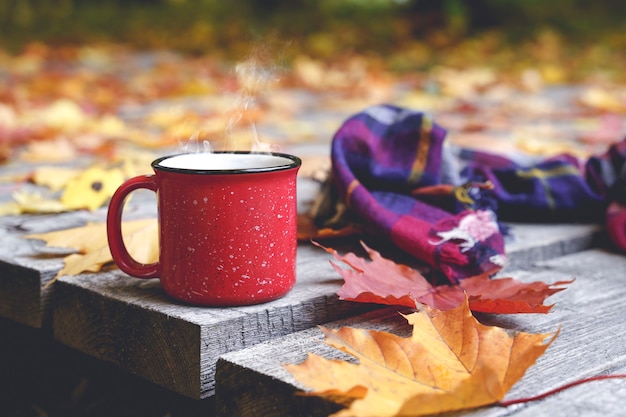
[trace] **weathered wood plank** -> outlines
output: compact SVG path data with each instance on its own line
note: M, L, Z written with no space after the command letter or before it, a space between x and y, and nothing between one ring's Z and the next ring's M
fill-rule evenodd
M63 266L62 256L73 252L63 248L50 248L45 246L44 242L25 238L26 235L83 226L88 222L104 222L106 218L106 207L93 212L79 211L45 215L0 216L0 316L34 328L49 327L54 293L54 285L47 285ZM156 207L145 205L147 193L134 198L134 204L130 204L126 214L129 219L156 215Z
M23 235L83 225L88 221L104 221L107 211L103 209L94 213L78 212L47 216L2 217L0 225L3 229L0 242L0 315L33 327L43 327L52 315L50 308L54 304L54 319L51 325L56 338L64 344L109 362L167 388L193 398L204 398L213 394L215 364L219 355L366 310L369 306L340 302L335 294L342 282L328 264L329 254L307 244L299 247L298 283L287 297L265 305L233 309L212 309L183 306L164 297L157 281L144 281L131 278L119 271L62 278L51 287L45 285L62 266L61 259L49 256L53 251L41 242L24 239ZM513 231L516 239L508 243L509 255L512 264L524 264L539 259L581 249L595 243L600 228L590 225L580 226L552 225L515 225ZM128 217L139 217L155 213L155 205L146 199L134 198L127 210ZM317 183L305 180L299 183L299 209L304 210L317 191Z
M602 417L624 415L624 401L626 397L626 380L605 380L597 381L587 385L581 385L542 400L541 403L526 407L519 406L514 415L518 417L534 417L539 415L538 410L545 416L569 416ZM608 370L607 373L614 374L626 374L626 365Z
M534 224L512 223L510 227L510 232L505 241L508 261L507 270L522 268L542 260L548 260L594 247L606 245L606 237L601 226L592 224Z
M78 352L54 341L48 331L18 324L11 320L0 318L0 395L0 416L5 417L30 416L114 416L118 417L145 416L167 416L212 417L214 408L213 397L202 400L191 399L134 376L105 362Z
M518 398L537 394L580 378L606 373L613 373L626 367L626 334L623 330L626 323L626 287L623 280L626 275L626 257L601 250L589 250L540 263L534 267L512 272L512 276L525 281L542 280L548 282L577 278L568 289L553 296L551 301L557 303L550 314L542 315L480 316L483 323L532 332L553 332L561 328L560 335L549 349L510 392L506 398ZM287 363L300 363L310 351L331 358L348 356L325 345L318 329L313 328L252 347L223 355L218 361L216 375L216 415L221 416L325 416L336 408L332 403L316 398L294 395L302 387L282 366ZM525 415L552 415L587 416L587 410L602 410L605 415L619 415L622 411L623 395L620 401L613 399L605 403L600 400L608 395L601 391L609 386L614 392L624 394L626 381L608 381L602 384L591 384L578 389L589 393L580 399L575 393L563 393L547 402L540 402L507 409L489 407L469 412L466 415L486 416ZM409 329L401 327L402 319L392 307L329 324L329 327L351 326L407 333ZM565 398L568 403L568 413L563 413L559 406Z
M92 213L84 211L47 215L13 216L0 217L0 317L4 317L29 326L40 328L49 320L54 287L46 285L62 267L61 260L50 256L56 252L40 243L24 239L24 235L31 233L40 233L84 225L89 221L104 221L106 216L106 208ZM601 229L593 225L513 225L513 233L507 245L511 267L524 265L536 260L545 259L580 250L595 245ZM152 193L135 193L131 204L127 207L126 214L128 218L144 217L148 215L155 215L156 208ZM299 210L304 212L316 194L319 184L314 181L302 179L298 183L299 203ZM321 152L319 147L315 147L314 152Z
M220 354L250 346L254 344L352 314L357 314L374 307L339 301L334 294L340 283L330 267L320 269L320 261L327 255L318 249L307 245L299 248L297 269L298 282L289 294L283 298L266 304L233 308L211 308L182 305L166 297L157 280L145 281L128 277L119 271L61 278L56 282L57 300L53 318L54 337L60 342L101 359L114 363L127 370L172 390L193 398L203 398L213 394L215 362Z
M324 251L304 243L298 248L298 283L287 297L264 305L230 309L213 309L182 306L166 298L161 292L158 281L143 281L130 278L119 272L73 277L62 277L57 283L58 299L54 314L54 334L59 341L81 351L110 362L156 383L193 398L204 398L213 394L215 362L220 354L245 348L257 343L343 317L359 313L371 307L359 304L340 302L335 295L342 282L327 262L330 257ZM562 248L564 239L570 241L577 239L590 242L595 228L560 228L541 227L544 233L533 237L535 244L550 247ZM529 261L528 247L518 243L510 255L514 259L518 255ZM566 231L562 240L555 238L556 230ZM179 341L184 335L185 343ZM155 368L154 363L163 365Z
M218 360L216 372L216 416L249 416L260 415L269 417L278 416L323 416L340 409L335 403L313 397L296 396L296 391L305 388L292 378L282 365L289 363L301 363L310 351L330 359L353 360L350 356L332 348L323 343L323 337L318 329L312 328L271 341L259 344L253 347L224 355ZM398 312L398 308L390 307L325 325L334 328L346 326L375 329L383 329L405 336L410 332L405 320Z
M84 224L90 217L95 219L99 216L81 212L51 216L12 216L0 217L0 316L31 327L40 328L50 321L51 301L54 287L46 285L58 272L63 266L62 260L57 256L60 252L53 249L42 250L40 242L24 239L25 234L45 232L59 228L71 227Z
M52 290L60 291L60 300L57 304L54 331L57 338L68 345L99 358L107 360L156 383L195 398L203 398L213 393L213 378L216 355L227 352L360 311L337 301L334 295L341 283L325 261L329 258L323 251L303 245L300 250L299 283L287 299L275 306L267 305L250 314L230 310L209 322L177 317L181 310L194 311L191 307L174 305L178 313L170 313L171 301L163 298L157 281L146 282L129 278L118 272L63 278L50 289L44 285L61 267L58 259L36 259L42 249L33 242L21 240L19 236L8 234L2 240L10 243L2 248L19 248L20 253L10 255L12 263L0 264L3 302L2 314L19 322L40 328L49 312L46 307ZM533 243L551 253L559 253L565 242L591 242L596 229L588 226L570 228L541 226L542 234L533 235ZM508 258L523 257L525 262L545 252L537 252L532 245L524 245L521 233ZM68 227L81 224L89 220L83 216L58 216L53 223L59 227ZM28 233L38 232L50 227L50 220L33 218L28 225ZM187 337L185 352L170 351L178 339L173 336L161 337L161 333L173 335L178 331ZM317 282L319 292L310 292L307 279ZM150 354L136 354L144 351L148 345L153 345ZM155 368L149 364L163 362L167 365ZM535 226L516 226L516 234L528 227ZM140 332L151 328L156 330L147 335ZM25 289L17 292L21 285Z

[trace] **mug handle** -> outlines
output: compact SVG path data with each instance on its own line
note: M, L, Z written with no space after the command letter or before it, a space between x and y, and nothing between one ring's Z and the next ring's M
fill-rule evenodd
M129 253L123 240L122 231L122 215L124 204L129 194L138 189L147 189L156 193L157 190L156 175L142 175L130 179L124 182L115 192L110 201L107 216L107 235L109 247L112 257L119 269L128 274L137 278L156 278L160 276L160 263L143 264L135 260Z

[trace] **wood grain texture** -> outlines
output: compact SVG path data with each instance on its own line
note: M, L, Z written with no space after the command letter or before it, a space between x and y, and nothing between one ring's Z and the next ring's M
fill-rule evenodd
M50 232L51 231L83 226L88 222L104 222L106 218L106 209L101 209L94 212L81 211L44 215L0 216L0 316L34 328L50 327L50 324L55 285L47 285L63 267L62 256L73 252L67 249L46 247L45 242L26 238L25 235ZM144 204L145 198L130 204L125 213L128 219L155 216L156 209Z
M215 365L219 355L333 320L362 312L371 307L359 304L340 302L335 294L343 282L328 264L330 256L320 249L307 244L300 245L298 256L298 283L287 297L265 305L234 309L204 309L177 304L163 295L158 282L133 279L118 271L62 278L49 289L44 284L62 267L58 258L39 259L45 251L42 242L25 240L17 233L2 238L21 251L20 256L5 255L14 263L1 263L0 294L3 298L2 315L36 327L41 327L45 316L50 317L50 299L55 291L53 332L59 341L85 353L116 364L122 368L172 390L193 398L204 398L213 394ZM592 243L597 230L595 226L544 226L522 225L516 227L517 241L513 242L509 257L516 264L528 263L537 258L542 259L548 254L560 254ZM33 218L20 233L34 233L70 224L75 227L91 219L83 217L67 216L57 220ZM525 244L526 236L532 236L532 244ZM526 228L537 229L530 233L524 234ZM45 291L46 299L40 296ZM578 246L570 244L579 241Z
M484 315L478 317L485 323L528 332L553 332L560 328L560 335L549 349L513 388L506 398L510 399L535 395L577 379L600 374L622 372L626 367L626 300L626 257L602 250L590 250L539 263L532 267L511 273L517 278L526 281L542 280L548 282L577 278L568 289L553 296L550 300L556 303L551 313L544 315L512 315L506 316ZM309 351L330 358L347 357L323 343L323 338L318 329L313 328L249 348L223 355L218 362L216 374L216 415L221 416L325 416L334 409L332 403L316 398L295 395L303 387L286 372L282 365L289 363L300 363ZM590 384L558 395L547 400L509 408L489 407L464 413L470 416L546 415L557 416L618 415L622 412L626 381L616 380ZM372 328L398 333L402 320L393 309L388 308L332 324L328 327L348 326ZM622 395L621 401L607 397L613 394ZM587 393L580 397L575 392ZM562 401L568 404L563 408Z
M62 277L52 286L45 285L62 267L59 250L45 247L44 242L25 239L23 235L80 226L90 221L105 221L106 209L91 213L81 211L54 215L5 217L0 219L0 316L34 327L49 327L58 341L82 352L111 363L166 388L192 398L206 398L214 394L216 361L220 355L245 348L317 325L371 310L374 306L340 301L335 294L343 282L328 263L331 255L309 244L301 244L298 249L297 284L287 296L273 302L256 306L224 309L201 308L179 304L163 295L158 280L137 280L117 271ZM514 225L513 236L507 243L510 265L526 265L535 261L586 248L596 243L599 227L591 225ZM156 215L151 193L144 197L134 198L124 212L128 219ZM299 209L304 211L317 191L316 183L302 180L299 184Z
M324 416L341 408L335 404L321 398L296 395L298 391L306 389L283 368L283 364L299 363L305 360L309 352L321 355L327 358L354 361L354 358L323 343L323 336L317 328L311 328L297 333L291 334L273 341L262 343L250 348L224 355L218 360L216 372L216 416L264 416L268 417L287 416ZM324 325L333 328L348 326L373 329L382 329L407 337L411 329L395 307L389 307Z
M606 246L606 235L600 225L592 224L533 224L513 223L508 225L511 230L505 240L508 263L505 269L515 269L525 267L539 261L551 259L590 248L601 246Z
M55 337L61 342L81 351L116 364L133 373L192 398L206 398L214 393L215 366L219 355L252 346L258 343L371 309L373 306L340 301L335 294L343 283L327 262L331 256L322 250L303 243L298 249L297 284L286 297L267 304L247 307L224 309L199 308L178 304L167 298L161 291L158 281L144 281L130 278L119 272L100 274L87 274L76 277L61 277L56 285L58 293L53 326ZM590 242L595 228L570 228L561 241L555 237L555 228L542 228L544 233L534 237L535 242L543 242L543 248L558 247L555 251L560 253L564 240L570 241L577 238ZM521 246L509 256L513 258L520 256L530 262L527 248ZM136 326L144 328L152 326L157 340L153 340L150 334L137 333ZM178 328L187 341L182 345L175 336ZM150 362L162 364L163 369L152 369ZM173 336L163 339L159 334L171 332ZM141 360L135 357L137 352L143 352Z
M49 228L57 224L64 224L61 217L59 223L55 223L49 216L44 219L10 216L0 218L0 316L31 327L40 328L49 325L53 288L46 285L57 273L63 266L62 259L52 257L52 253L41 250L41 242L24 239L24 235L41 229L42 222Z
M248 347L260 342L371 309L378 306L340 302L334 294L340 285L331 268L320 268L320 261L326 266L327 253L308 245L299 248L297 269L298 279L295 287L287 296L266 304L233 308L217 308L197 307L180 304L168 298L162 291L158 280L141 280L128 277L119 271L60 278L56 284L57 300L53 318L54 337L62 343L101 359L114 363L131 372L172 390L193 398L204 398L213 394L215 365L219 354Z
M50 320L55 286L45 286L63 266L59 254L69 252L64 249L47 248L43 242L24 239L24 235L82 226L88 222L104 222L106 218L106 207L95 212L79 211L48 215L10 216L0 217L0 316L30 326L38 328L45 327ZM601 233L601 228L593 225L513 225L512 234L507 243L510 267L522 266L537 260L546 259L585 249L596 244ZM156 207L153 193L134 193L130 204L125 208L125 218L130 219L156 215ZM301 178L298 184L298 211L305 211L315 197L319 186L317 182ZM327 267L323 262L312 267L313 269Z

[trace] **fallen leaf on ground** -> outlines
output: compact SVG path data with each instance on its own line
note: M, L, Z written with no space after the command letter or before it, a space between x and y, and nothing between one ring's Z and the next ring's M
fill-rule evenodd
M106 225L102 223L89 223L84 226L39 234L26 235L26 238L44 240L48 246L74 249L78 252L64 257L64 267L54 278L64 275L75 275L84 272L99 272L104 265L113 262L109 248L106 232ZM158 228L156 219L144 219L142 220L127 221L123 223L122 232L127 249L138 262L145 263L155 263L158 259Z
M81 169L54 167L38 167L30 175L31 182L49 188L52 193L62 191L60 199L45 196L41 193L22 190L12 192L13 201L8 202L0 205L0 215L14 215L34 213L59 213L73 210L86 209L93 211L103 206L110 198L126 177L122 168L105 169L97 166L93 166L85 170Z
M608 91L605 89L597 87L592 87L584 90L579 97L579 101L584 105L597 110L621 113L626 110L626 104L619 95L619 91Z
M321 327L326 343L358 358L359 364L338 360L329 360L311 353L301 365L286 365L286 369L301 383L312 390L308 395L328 397L350 406L332 415L336 417L395 416L419 416L474 408L498 402L548 348L557 334L533 334L520 332L514 334L501 328L481 325L472 314L466 301L452 310L427 309L404 316L413 327L412 337L404 338L386 332L345 327L337 330Z
M67 138L60 136L53 139L29 143L23 151L19 155L20 159L29 162L65 162L74 160L78 157L78 152L75 145Z
M122 184L125 179L121 169L117 168L107 169L97 166L92 166L68 182L61 197L61 202L69 209L88 209L92 211L97 209L109 200L118 187Z
M541 281L526 283L510 278L490 279L487 274L464 279L457 285L445 285L433 286L417 271L407 266L396 263L383 257L379 253L362 243L372 261L368 261L352 253L341 255L334 250L315 244L333 255L335 259L348 265L352 269L344 269L331 261L332 266L344 279L344 285L337 293L342 300L393 305L414 306L415 302L442 310L454 308L460 305L467 295L472 311L506 314L517 313L546 313L553 307L543 304L546 298L564 289L564 285L569 284L573 281L560 281L553 284L547 284Z
M68 210L60 201L44 197L41 193L35 192L29 192L21 190L18 190L12 193L13 201L0 205L0 215L17 215L27 213L59 213Z
M75 101L65 98L60 98L49 105L38 111L33 114L41 123L53 129L60 131L70 132L78 130L86 123L88 116Z
M0 216L18 215L22 213L22 211L18 203L14 201L13 201L1 204L0 205Z
M47 187L54 192L62 190L67 185L69 181L77 176L81 173L81 170L74 168L47 166L42 166L34 169L31 176L31 179L34 184L41 185Z

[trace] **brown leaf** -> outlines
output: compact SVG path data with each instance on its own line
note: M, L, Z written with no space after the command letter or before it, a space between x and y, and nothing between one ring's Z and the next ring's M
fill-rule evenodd
M446 311L427 309L405 316L413 328L412 337L404 338L386 332L345 327L337 330L322 328L327 344L357 357L359 364L326 359L311 353L303 364L286 366L287 370L300 382L314 391L309 394L333 398L343 397L342 404L349 404L348 408L335 413L335 417L388 416L418 416L473 408L495 403L501 399L555 339L556 335L522 333L512 334L504 329L482 325L473 317L466 299L460 306Z
M416 302L442 310L454 308L460 305L467 295L472 311L506 314L517 313L547 313L552 307L543 304L546 298L555 293L564 290L563 286L574 281L561 281L550 284L539 282L526 283L510 278L490 279L487 274L464 279L457 285L447 285L433 286L417 271L407 266L396 263L383 257L379 253L362 243L372 261L368 261L352 253L341 255L334 250L315 244L333 255L335 259L348 265L352 269L344 269L331 261L332 266L344 279L344 284L337 294L343 300L394 305L413 306Z

